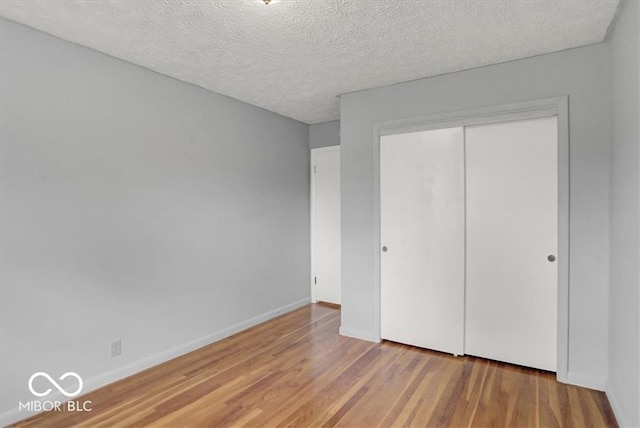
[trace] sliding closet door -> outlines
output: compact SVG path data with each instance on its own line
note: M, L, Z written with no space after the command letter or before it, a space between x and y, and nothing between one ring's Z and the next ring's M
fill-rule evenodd
M463 128L452 128L439 130L384 136L380 140L381 210L381 334L383 339L461 355L463 351L464 290L464 179Z
M467 250L465 353L498 360L552 371L556 369L557 302L557 193L557 122L556 117L470 127L466 128Z

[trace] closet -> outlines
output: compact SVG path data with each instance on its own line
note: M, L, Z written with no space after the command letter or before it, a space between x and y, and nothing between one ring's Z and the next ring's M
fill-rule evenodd
M381 338L458 355L468 354L551 371L556 371L558 198L557 118L549 117L407 133L383 136L380 141L381 291Z

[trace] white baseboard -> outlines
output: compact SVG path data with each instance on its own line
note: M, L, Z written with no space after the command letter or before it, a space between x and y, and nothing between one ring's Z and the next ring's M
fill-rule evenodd
M309 303L310 299L306 298L270 311L200 338L150 356L102 374L95 376L84 381L83 395L87 393L137 373L208 345L281 315L299 308ZM36 415L36 412L19 411L16 407L5 412L0 415L0 426L5 426ZM56 401L65 402L70 400L58 392L48 396L46 401ZM81 400L81 397L75 397L74 400Z
M605 391L606 387L606 380L592 377L587 375L577 373L569 371L567 375L566 383L600 391Z
M631 425L627 423L624 417L618 401L615 395L610 388L607 388L606 393L607 398L612 408L614 414L620 427L630 427Z
M380 339L371 335L367 333L346 328L341 326L339 330L340 335L353 338L367 341L376 343L380 342Z
M618 422L618 426L623 427L636 427L640 425L632 425L626 417L620 406L620 402L614 393L610 385L607 385L607 390L604 392L607 394L607 398L615 416Z

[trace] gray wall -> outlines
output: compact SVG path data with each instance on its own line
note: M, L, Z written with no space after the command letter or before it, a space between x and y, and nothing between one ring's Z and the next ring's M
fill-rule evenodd
M609 86L608 45L601 44L592 46L371 90L346 95L341 98L342 223L342 329L363 338L379 336L374 330L375 299L373 293L374 272L373 203L373 127L376 122L568 95L570 114L570 205L570 275L569 378L574 382L603 389L607 375L609 248L608 228L609 156Z
M640 4L636 1L626 1L621 4L618 18L610 39L611 83L611 134L612 138L610 214L611 218L611 237L609 354L609 373L607 393L622 426L640 426L640 376L639 301L640 277L639 264L640 214L639 205L640 107Z
M8 21L1 20L2 263L1 296L2 352L2 413L8 417L19 400L32 400L26 382L35 371L48 371L54 378L67 371L77 371L89 385L134 370L194 345L225 334L239 326L303 303L309 298L309 126L52 37ZM110 359L110 342L122 338L122 356Z
M332 146L340 145L340 121L332 121L323 123L310 125L309 128L309 145L311 149Z

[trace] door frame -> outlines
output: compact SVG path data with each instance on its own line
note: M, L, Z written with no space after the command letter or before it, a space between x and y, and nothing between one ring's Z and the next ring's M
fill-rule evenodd
M557 116L558 136L558 233L557 342L557 380L568 384L569 324L569 246L570 234L569 199L570 195L569 180L569 96L562 96L500 105L489 106L454 112L441 113L374 123L372 140L373 148L373 274L374 300L374 331L377 335L374 340L380 341L381 317L381 227L380 212L381 208L380 185L380 136L454 127L476 125Z
M317 154L325 152L340 151L340 145L334 145L336 146L331 146L316 148L312 148L310 151L310 246L311 244L310 251L310 299L311 303L316 303L318 299L316 299L314 275L315 271L314 260L314 240L313 236L314 224L315 194L316 187L315 169Z

